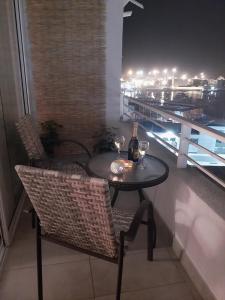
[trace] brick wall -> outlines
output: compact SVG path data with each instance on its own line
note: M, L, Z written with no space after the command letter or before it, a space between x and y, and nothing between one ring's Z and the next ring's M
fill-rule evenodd
M60 134L62 138L76 138L91 148L93 144L93 135L101 130L105 125L105 108L106 110L105 89L105 0L47 0L26 0L26 13L32 72L32 94L33 98L36 103L37 117L39 122L52 119L63 125Z

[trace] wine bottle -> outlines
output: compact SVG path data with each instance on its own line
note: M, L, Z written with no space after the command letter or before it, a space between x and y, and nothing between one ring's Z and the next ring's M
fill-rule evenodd
M128 160L130 160L134 162L138 162L139 157L139 153L138 149L139 145L137 135L138 123L136 122L133 123L133 128L131 140L130 140L128 148Z

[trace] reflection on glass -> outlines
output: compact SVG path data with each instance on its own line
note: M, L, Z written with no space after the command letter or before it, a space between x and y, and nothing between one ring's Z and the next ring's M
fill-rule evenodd
M146 152L149 148L149 142L147 141L139 141L139 149L140 159L141 163L140 166L143 170L145 168L144 161L144 157L146 153Z
M122 147L124 146L125 142L125 137L123 136L116 136L114 142L116 147L118 151L118 155L120 158L120 152Z

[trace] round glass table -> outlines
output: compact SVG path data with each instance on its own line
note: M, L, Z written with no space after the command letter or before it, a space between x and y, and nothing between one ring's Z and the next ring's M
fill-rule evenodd
M166 163L156 157L146 154L144 160L144 169L142 169L140 164L136 163L135 162L131 168L126 168L126 170L123 174L117 175L113 174L110 169L110 165L114 160L118 159L118 153L114 152L108 152L99 154L92 158L89 162L87 167L88 175L106 179L109 181L109 185L115 187L115 192L112 201L113 206L115 202L119 191L130 191L135 190L139 191L140 201L144 198L143 197L142 189L145 188L155 186L163 182L167 179L169 173L169 169ZM127 152L123 151L120 155L120 159L127 159Z

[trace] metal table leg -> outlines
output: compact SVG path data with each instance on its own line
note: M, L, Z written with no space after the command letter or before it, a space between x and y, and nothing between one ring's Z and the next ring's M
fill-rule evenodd
M140 189L138 190L140 203L144 200L145 200L144 195L142 189Z
M150 228L152 232L152 234L153 248L157 247L156 246L157 234L157 230L155 221L154 216L154 210L153 205L151 201L148 202L150 202L149 211L149 221L148 221Z
M142 221L142 224L148 225L149 229L148 230L148 242L150 238L152 241L152 247L155 248L156 246L157 234L157 230L155 221L154 216L154 210L153 206L152 201L148 199L149 203L150 203L148 215L148 220L146 221ZM145 200L144 194L142 190L143 189L139 189L138 191L139 195L140 203L144 200ZM150 236L151 234L151 238Z
M115 190L112 198L111 205L113 207L115 203L118 196L119 190L115 188Z

